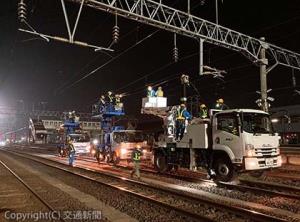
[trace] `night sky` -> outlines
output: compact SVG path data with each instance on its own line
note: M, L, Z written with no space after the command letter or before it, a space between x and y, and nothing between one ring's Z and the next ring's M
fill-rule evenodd
M181 61L172 64L173 34L163 30L156 32L155 28L122 18L118 20L120 31L120 43L114 46L115 52L108 55L88 48L52 41L48 43L31 35L17 31L19 25L17 17L17 0L1 0L0 19L0 106L19 106L22 99L26 108L31 108L34 102L37 109L40 102L47 102L46 108L52 110L74 110L90 112L91 106L100 94L110 90L119 93L127 93L125 100L125 107L130 114L140 112L141 98L145 93L144 87L148 84L154 84L163 81L162 85L171 105L178 103L181 91L179 77L183 73L190 75L193 83L198 90L203 101L210 105L216 100L218 96L222 96L230 107L243 107L256 108L255 100L260 96L254 92L259 89L259 68L255 66L241 54L205 43L205 53L204 64L226 70L224 82L208 76L199 77L198 72L199 60L197 40L178 36L179 57ZM235 1L225 0L219 6L219 23L224 26L257 38L264 36L267 41L281 47L300 53L300 5L299 0L274 1L268 0ZM68 37L59 0L28 0L28 22L41 33ZM114 24L114 16L85 7L80 21L75 39L106 47L110 44L112 28ZM268 86L274 90L269 94L276 99L272 106L300 104L300 96L293 95L292 78L292 69L278 66L268 74ZM206 0L204 5L200 5L199 0L191 0L193 13L198 16L211 21L215 20L214 1ZM163 1L164 3L179 9L185 10L186 4L184 0ZM74 21L79 5L67 3L69 15ZM122 54L111 62L108 61L152 33L151 37ZM73 83L104 63L108 63L92 75L75 84ZM300 72L295 70L295 75L300 85ZM191 87L188 92L191 96L197 92Z

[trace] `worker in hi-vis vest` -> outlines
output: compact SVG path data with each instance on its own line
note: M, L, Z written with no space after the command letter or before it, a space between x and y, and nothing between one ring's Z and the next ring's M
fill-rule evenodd
M186 120L190 120L192 117L190 113L186 110L186 108L185 104L181 104L179 108L177 109L176 118L176 139L177 141L182 139L184 135L186 124Z
M141 158L143 154L141 150L141 147L138 145L137 145L132 152L132 156L131 156L134 166L133 165L133 170L131 172L131 176L132 178L134 174L134 172L139 180L140 178L140 166Z

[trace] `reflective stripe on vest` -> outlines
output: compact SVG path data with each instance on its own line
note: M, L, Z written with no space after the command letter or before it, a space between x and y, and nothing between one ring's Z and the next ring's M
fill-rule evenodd
M184 120L185 119L183 115L184 110L180 111L179 109L177 112L177 118L176 119L180 120Z
M140 160L141 156L140 152L135 152L134 155L133 160L138 161Z
M201 117L207 117L208 111L206 110L202 110Z

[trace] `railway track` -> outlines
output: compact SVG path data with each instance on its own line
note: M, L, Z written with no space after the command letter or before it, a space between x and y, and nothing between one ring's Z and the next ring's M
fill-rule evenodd
M100 172L90 169L84 169L85 172L95 173L96 177L92 177L80 172L75 172L74 168L70 168L61 163L56 162L52 160L48 160L28 154L11 152L12 154L20 156L24 158L29 159L50 167L58 169L71 174L76 175L91 181L116 189L144 200L178 212L186 217L199 221L214 221L213 215L207 216L203 216L203 214L199 213L199 206L206 206L206 210L213 211L215 215L221 212L223 215L225 210L230 216L235 215L242 218L248 219L250 218L254 221L287 221L287 220L251 210L246 209L236 206L232 206L196 196L189 195L185 193L179 193L173 190L154 186L150 184L128 179L114 175ZM174 199L181 200L179 205L169 204L173 201L160 195L162 193L169 197L172 196ZM100 176L100 175L109 178L110 183L105 182L96 178ZM190 206L197 206L198 212L190 207L189 208L182 206L189 201L193 201L188 204ZM145 193L139 191L141 190L146 190L148 191Z
M257 181L257 180L253 181L244 179L240 179L238 184L227 183L223 182L219 182L216 184L220 187L224 187L229 189L233 189L243 191L249 191L254 192L258 194L268 194L274 196L279 196L296 200L300 200L300 188L285 185L266 182ZM170 173L160 173L154 170L150 169L141 169L141 172L152 174L159 174L180 180L197 183L202 182L214 184L216 182L202 178L197 177L197 178L179 175L174 174ZM126 169L130 171L131 167L119 165L115 167ZM92 162L91 160L87 160L83 159L80 159L85 161ZM204 173L203 176L207 176Z
M44 199L28 184L13 170L8 166L1 160L0 161L0 165L5 169L21 184L25 187L28 192L32 195L44 206L52 213L47 215L51 215L51 218L59 218L58 221L66 222L64 221L67 221L60 217L60 216L51 204L50 204Z
M261 194L265 195L266 194L274 196L279 196L296 200L300 200L300 188L279 184L264 182L259 181L255 180L255 181L240 179L238 184L226 183L221 182L217 183L218 186L234 190L237 190L245 192L253 192L257 194ZM202 178L197 177L197 178L179 175L174 174L170 173L160 173L152 169L147 169L143 168L145 169L141 169L141 172L151 174L160 174L163 176L167 176L176 179L189 182L200 183L202 182L215 184L213 181ZM127 170L131 170L131 167L126 166L122 165L117 165L115 167ZM95 161L87 158L78 157L77 159L88 162L92 162L95 163ZM206 177L206 174L200 174L204 177ZM108 164L104 162L100 164Z

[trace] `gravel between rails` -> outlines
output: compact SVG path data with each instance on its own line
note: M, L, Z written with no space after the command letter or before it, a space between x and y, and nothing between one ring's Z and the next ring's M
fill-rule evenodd
M290 219L292 218L288 218ZM235 219L234 221L236 221ZM39 157L39 159L40 159L40 158ZM76 169L77 171L77 168ZM78 168L78 170L79 170L79 169ZM99 174L98 175L99 177ZM292 221L293 220L291 220L291 221Z
M253 194L253 192L243 192L235 190L229 190L225 188L220 188L213 185L205 184L199 184L187 182L180 180L176 180L178 179L164 177L160 175L154 175L144 174L144 176L150 177L154 179L161 180L170 183L181 185L188 187L194 188L217 194L219 195L228 197L247 201L258 203L268 206L282 209L290 211L294 213L299 213L300 209L300 201L295 200L291 200L284 198L278 197L274 197L270 198L270 195L261 195Z
M76 188L84 192L94 196L109 205L136 218L141 221L194 221L189 218L182 217L179 213L173 211L169 211L160 207L154 205L148 202L146 202L132 196L129 196L120 191L113 190L107 187L80 177L72 175L66 172L61 171L18 156L13 155L15 159L23 160L21 162L37 167L45 173L51 176L58 178L68 185L73 185L76 180ZM98 174L98 179L104 180L108 180L108 179L101 177ZM204 213L208 214L212 212L208 211ZM116 182L111 180L106 182ZM224 220L224 218L217 221Z
M220 187L213 183L201 183L191 182L185 181L181 179L172 178L172 175L166 175L166 176L158 174L143 172L143 176L145 176L157 180L165 181L165 182L183 186L197 189L209 192L228 197L247 201L261 204L272 207L290 211L294 213L300 213L300 200L292 199L279 196L276 196L265 193L261 194L250 190L245 192L244 190L241 191L237 189L229 189L224 186ZM188 177L188 172L184 172L184 176ZM129 170L123 167L118 167L123 169L123 170L127 171ZM191 174L195 176L193 171ZM250 178L246 176L248 180Z
M245 218L242 220L239 219L240 216L232 215L234 214L223 212L221 212L214 207L208 206L204 206L206 205L202 203L200 204L195 203L195 202L177 195L178 196L173 196L168 192L158 191L156 188L155 190L147 188L143 188L144 192L149 192L148 195L155 196L157 200L158 199L163 199L165 203L166 202L169 202L177 206L191 210L201 213L203 213L212 217L217 221L221 221L225 219L225 221L249 221ZM136 190L134 191L139 193L139 189L141 189L140 185L130 185L130 189ZM108 179L105 175L105 181L106 180L110 182L115 182L115 180L110 177ZM94 176L100 177L99 173L94 173L90 172L89 174L91 174ZM88 173L84 170L84 175ZM104 179L102 175L100 179ZM75 170L81 170L79 169L75 168L77 169ZM129 184L126 185L129 186Z
M4 152L0 152L0 159L11 169L16 173L36 192L40 195L42 199L46 201L57 211L59 211L63 219L67 218L66 213L71 212L75 212L92 211L93 209L88 208L77 200L48 183L38 177L24 166L28 166L28 168L37 167L30 163L24 164L24 161L18 162L19 159L3 153ZM49 212L48 208L44 209L35 206L30 208L30 212L36 213L40 212ZM87 220L90 221L105 221L105 217L103 220ZM50 221L47 219L41 219L37 221ZM37 168L40 172L43 169ZM66 219L66 221L71 221L68 219ZM86 220L80 220L83 221L88 221ZM54 221L59 221L58 219ZM32 198L29 199L32 200Z
M0 175L1 181L0 186L0 221L2 221L1 219L5 219L5 214L7 211L12 212L31 212L32 210L39 211L48 211L48 208L42 203L14 176L0 163Z

